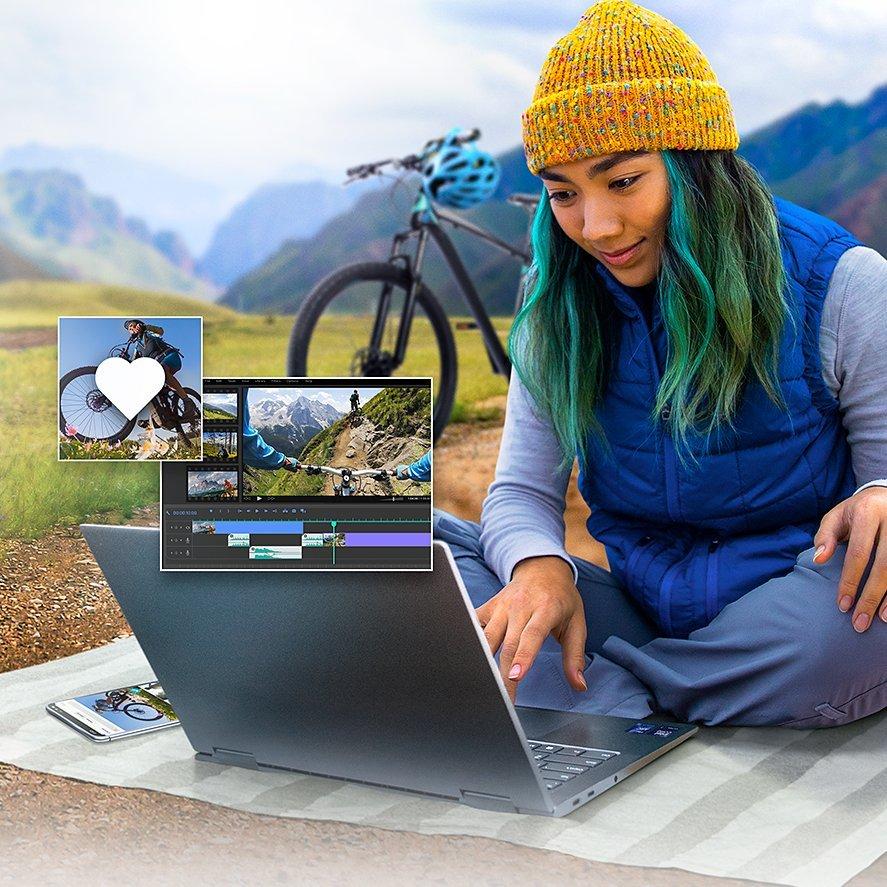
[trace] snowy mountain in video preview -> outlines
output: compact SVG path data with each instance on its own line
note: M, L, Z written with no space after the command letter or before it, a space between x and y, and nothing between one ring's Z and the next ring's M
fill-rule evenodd
M317 434L331 425L345 414L331 404L322 400L298 396L293 399L275 395L268 395L249 402L250 419L253 427L258 430L266 443L290 456L297 457L306 443Z

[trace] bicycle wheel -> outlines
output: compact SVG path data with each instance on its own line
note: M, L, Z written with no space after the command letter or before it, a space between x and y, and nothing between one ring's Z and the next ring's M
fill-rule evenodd
M59 428L61 433L85 443L101 440L114 443L124 440L132 431L136 423L136 417L130 420L105 397L95 384L96 366L86 366L70 371L59 380ZM76 433L67 433L72 428Z
M402 308L410 286L410 274L405 270L389 263L362 263L343 268L324 279L309 293L298 312L290 338L286 370L290 376L432 376L434 383L434 440L438 438L449 420L456 391L457 365L455 342L447 316L428 287L420 285L404 363L394 366L394 355ZM370 349L370 340L381 295L385 286L390 287L390 301L379 349Z
M128 703L123 706L122 710L127 716L136 720L145 721L152 721L162 718L162 714L151 707L138 703Z

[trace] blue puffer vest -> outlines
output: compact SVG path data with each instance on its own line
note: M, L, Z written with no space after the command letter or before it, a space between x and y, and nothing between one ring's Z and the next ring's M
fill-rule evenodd
M723 430L709 439L693 434L687 440L699 463L682 466L664 422L651 423L649 415L665 364L667 342L657 300L653 299L651 331L633 296L598 262L596 271L615 301L621 334L615 369L597 414L613 452L610 460L590 435L588 464L580 463L579 490L592 512L586 527L606 548L611 570L666 636L681 637L710 622L723 607L769 579L790 572L800 551L809 548L824 513L856 490L849 447L835 400L822 379L818 342L821 313L830 277L843 251L861 243L837 223L777 197L783 259L792 292L788 302L798 320L797 331L787 320L780 350L779 380L789 413L776 408L756 379L749 384L735 419L735 430Z

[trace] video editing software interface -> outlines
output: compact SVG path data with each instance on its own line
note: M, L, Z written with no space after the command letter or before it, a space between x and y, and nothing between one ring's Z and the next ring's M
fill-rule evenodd
M431 379L376 379L211 379L203 380L203 460L195 463L163 462L161 469L161 570L294 569L371 570L431 570Z

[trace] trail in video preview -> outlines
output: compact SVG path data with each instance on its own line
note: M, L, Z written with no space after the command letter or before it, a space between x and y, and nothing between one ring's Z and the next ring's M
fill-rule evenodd
M432 428L431 380L427 378L339 379L204 379L202 462L161 464L161 568L165 570L292 569L379 570L431 570L431 514Z

